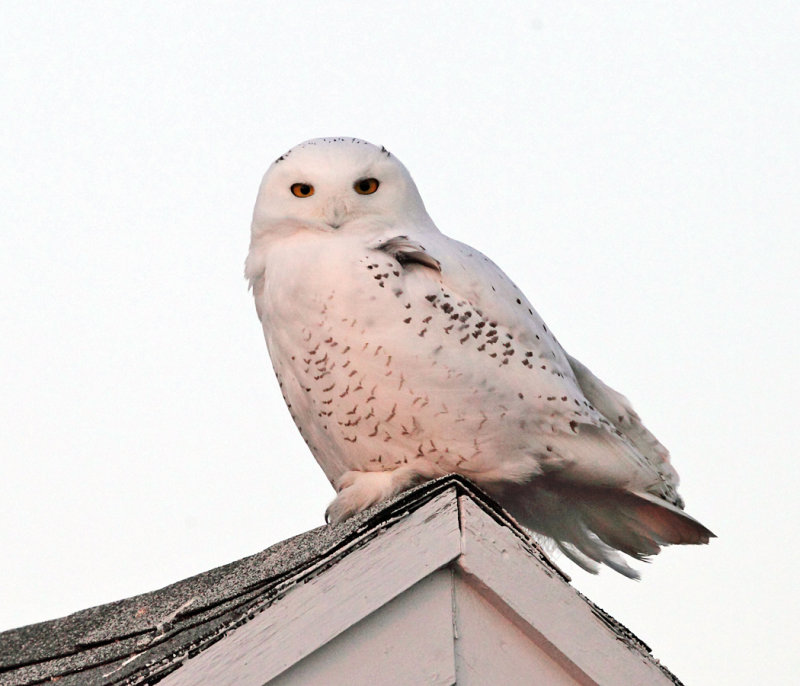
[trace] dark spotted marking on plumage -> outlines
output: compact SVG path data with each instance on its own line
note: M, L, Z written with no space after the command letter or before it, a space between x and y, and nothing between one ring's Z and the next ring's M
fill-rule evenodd
M408 324L409 323L412 321L412 318L410 317L406 318L403 321Z

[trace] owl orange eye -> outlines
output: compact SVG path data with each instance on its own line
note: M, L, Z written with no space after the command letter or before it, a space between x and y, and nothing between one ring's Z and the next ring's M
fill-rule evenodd
M365 178L355 182L354 189L358 194L366 195L374 193L380 185L378 180L374 178Z
M297 197L302 198L311 197L314 193L314 189L313 185L308 184L304 183L294 183L290 188L292 193Z

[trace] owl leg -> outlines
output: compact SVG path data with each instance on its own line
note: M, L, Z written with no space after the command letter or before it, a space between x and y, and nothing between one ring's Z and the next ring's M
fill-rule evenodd
M328 523L337 524L376 503L388 499L420 482L437 476L429 463L421 464L422 460L393 470L379 471L346 471L334 484L338 494L328 507L325 516Z

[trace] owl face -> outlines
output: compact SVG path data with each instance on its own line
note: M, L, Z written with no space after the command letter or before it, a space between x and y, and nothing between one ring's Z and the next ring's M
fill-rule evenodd
M262 181L254 214L254 230L278 232L300 228L330 232L353 231L377 225L397 226L410 221L417 223L430 222L416 187L405 167L385 149L358 139L348 138L323 138L307 141L295 147L272 164Z

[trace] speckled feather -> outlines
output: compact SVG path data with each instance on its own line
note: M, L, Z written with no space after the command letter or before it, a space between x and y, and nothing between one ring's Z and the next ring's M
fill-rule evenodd
M278 159L264 177L255 208L251 246L246 266L273 365L291 414L318 462L339 494L327 513L338 521L421 480L454 472L469 477L494 495L527 526L554 539L564 552L592 572L601 561L630 576L637 575L614 550L642 559L666 543L707 542L710 532L681 511L676 474L663 447L644 427L627 401L566 354L524 295L493 262L476 250L440 233L428 216L413 181L403 166L386 151L358 139L309 140ZM368 177L380 183L374 194L357 194L353 184ZM314 188L312 197L293 197L289 187L298 182Z

